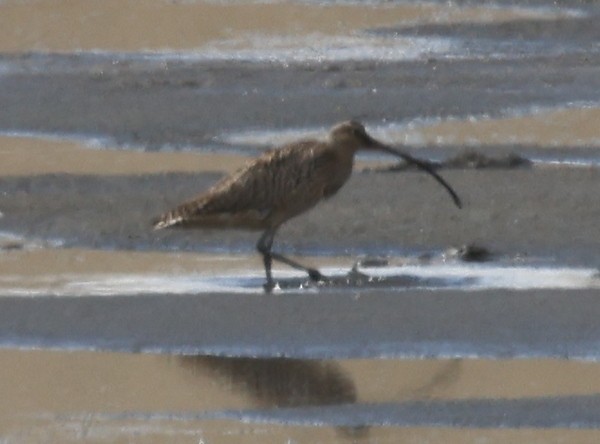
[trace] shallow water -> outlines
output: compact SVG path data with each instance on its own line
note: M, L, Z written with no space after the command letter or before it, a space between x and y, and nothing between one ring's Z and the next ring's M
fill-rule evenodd
M222 257L211 255L181 261L173 257L162 257L155 255L138 254L128 262L151 262L150 266L137 265L138 271L125 271L122 264L116 273L92 272L93 261L85 252L78 255L81 261L87 255L87 261L82 272L77 273L71 268L60 272L44 265L42 272L22 271L23 267L31 268L34 255L28 255L16 264L0 263L3 274L0 278L0 295L7 296L40 297L55 296L128 295L222 293L263 293L264 273L262 269L248 270L248 263L258 262L257 258L239 257ZM452 289L471 290L596 289L600 288L600 276L597 268L573 268L524 264L489 264L477 265L451 260L443 263L417 264L410 260L399 266L387 265L374 268L352 267L352 269L331 266L332 263L350 262L351 258L327 257L317 261L328 265L319 268L326 280L312 283L303 273L277 269L275 273L277 280L276 292L303 290L309 292L337 291L342 292L375 289L392 289L399 292L409 289L436 290ZM191 263L195 263L198 271L190 273L183 270L191 267ZM169 273L150 272L150 267L156 270L171 269ZM116 255L108 253L108 261L117 261ZM55 253L50 255L55 262L60 255ZM232 272L238 267L237 274Z

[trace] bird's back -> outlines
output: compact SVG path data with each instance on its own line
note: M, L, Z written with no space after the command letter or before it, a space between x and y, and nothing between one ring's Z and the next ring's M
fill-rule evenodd
M310 208L323 198L333 194L341 187L351 173L352 165L352 157L345 156L326 143L311 140L294 143L265 153L234 174L219 181L207 192L191 200L160 216L155 222L155 228L160 229L172 226L218 228L264 229L277 226L286 220Z

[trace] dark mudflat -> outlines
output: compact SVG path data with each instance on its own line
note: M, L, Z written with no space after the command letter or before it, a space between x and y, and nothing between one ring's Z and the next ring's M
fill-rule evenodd
M600 201L597 197L600 170L593 168L535 168L511 170L452 170L442 172L463 199L464 209L456 209L443 189L427 176L417 172L356 173L338 195L284 225L275 240L280 249L302 255L330 253L355 255L366 254L382 255L407 251L428 252L472 244L482 245L495 254L533 259L540 257L574 265L598 266L600 242ZM237 252L253 252L259 233L237 231L185 230L152 231L150 222L154 216L206 189L218 178L220 174L167 174L139 176L84 176L54 175L0 179L0 208L4 216L0 221L1 229L39 239L61 239L68 247L117 248L139 250L167 250Z

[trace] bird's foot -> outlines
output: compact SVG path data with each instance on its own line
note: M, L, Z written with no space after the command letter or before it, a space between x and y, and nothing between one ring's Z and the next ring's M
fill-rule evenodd
M263 284L263 288L266 294L267 293L272 293L273 290L277 285L273 280L269 280Z
M325 279L324 275L323 275L316 269L309 268L308 270L307 268L307 272L311 280L315 282L324 281Z

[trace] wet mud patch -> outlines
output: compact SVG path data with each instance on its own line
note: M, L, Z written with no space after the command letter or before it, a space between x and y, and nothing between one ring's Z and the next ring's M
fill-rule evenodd
M596 102L600 99L598 70L600 55L592 53L584 57L569 54L547 58L541 57L505 61L441 59L431 63L424 61L379 63L375 61L354 61L298 64L289 66L267 63L173 60L106 54L2 56L0 60L8 68L0 83L0 130L35 133L91 135L112 140L118 146L134 146L149 150L217 147L222 150L240 148L214 139L230 132L265 128L276 129L329 126L349 118L360 118L372 123L434 117L502 116L506 110L542 106L550 107L579 102ZM122 109L135 109L135 113L123 113ZM93 96L93 107L88 103Z
M392 289L368 289L349 291L258 293L213 292L179 295L164 293L155 294L72 297L0 297L0 346L6 348L46 348L70 350L106 350L123 352L250 357L283 357L304 359L347 358L528 358L541 357L598 361L600 357L596 345L600 337L600 329L596 321L600 311L597 289L558 288L496 289L450 289L443 291L423 289L408 289L402 292Z
M449 170L443 174L464 201L464 210L458 210L434 181L422 174L410 171L385 174L355 174L336 196L320 204L313 210L284 224L275 239L274 250L289 255L330 255L335 256L396 255L411 251L427 252L444 250L450 246L481 245L502 255L554 259L565 264L593 266L598 263L600 205L595 193L599 171L595 167L515 169ZM256 253L255 246L260 233L237 231L200 230L152 231L150 221L158 214L208 189L221 175L217 173L171 173L167 174L118 176L50 175L0 178L0 230L21 238L34 239L67 247L106 249Z
M323 279L316 282L305 278L284 278L276 279L275 289L270 291L310 290L312 289L347 290L351 291L359 289L386 289L429 288L443 288L448 287L450 283L446 279L433 277L425 278L408 274L403 274L384 276L372 276L352 269L350 272L338 276L332 275L324 276ZM461 279L457 278L453 284L460 286L473 280L469 278ZM257 283L255 279L252 283L255 287Z
M536 264L508 264L488 263L478 266L468 262L462 264L455 262L446 262L429 265L418 264L412 265L378 267L377 269L354 267L349 271L326 269L321 280L313 281L305 277L275 277L276 281L275 291L301 291L305 290L330 291L384 290L403 291L414 289L441 290L458 289L466 290L481 289L517 289L524 290L538 288L562 288L566 289L587 288L600 288L600 274L597 268L568 268ZM245 282L248 289L256 289L257 279Z

